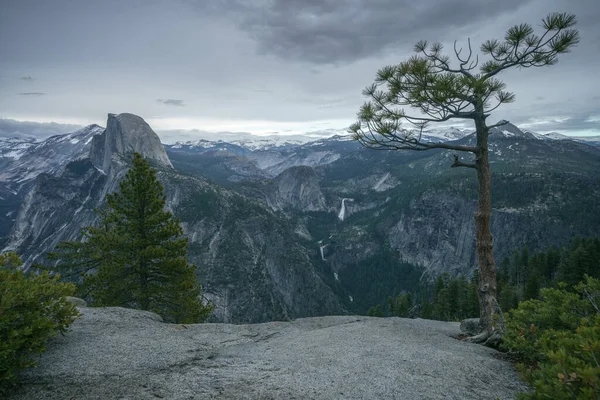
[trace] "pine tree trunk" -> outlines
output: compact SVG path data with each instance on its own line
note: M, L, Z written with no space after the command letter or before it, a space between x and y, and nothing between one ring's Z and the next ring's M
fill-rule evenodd
M491 232L491 175L488 154L488 137L489 131L483 120L476 121L477 135L477 148L476 161L478 184L478 208L475 214L476 236L476 247L478 259L479 275L478 293L480 308L480 326L482 330L481 334L471 339L476 342L484 342L489 345L494 345L499 342L504 332L505 324L503 314L497 301L496 266L493 254L493 240Z

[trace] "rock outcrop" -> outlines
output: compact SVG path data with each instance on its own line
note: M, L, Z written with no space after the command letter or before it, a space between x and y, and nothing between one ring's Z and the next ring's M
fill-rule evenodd
M94 165L106 173L110 170L111 166L116 155L124 155L136 152L140 153L144 158L153 161L157 166L173 168L171 163L158 136L142 118L133 114L123 113L121 114L108 114L107 126L104 132L100 135L94 137L91 148L90 157Z
M268 195L266 200L268 205L275 210L282 210L288 208L304 211L324 211L326 208L326 200L319 186L318 178L313 168L308 166L299 166L287 169L274 179L272 189Z
M3 251L15 251L21 255L26 268L35 263L44 263L46 254L63 240L81 240L81 227L96 225L97 219L94 209L103 206L106 194L117 190L119 182L129 168L132 152L139 152L156 167L157 177L164 186L168 207L181 221L189 242L188 260L198 265L197 273L205 294L217 307L212 319L221 322L259 322L290 319L299 317L346 313L346 309L322 277L322 272L311 263L311 251L304 247L286 219L272 211L268 206L227 190L198 177L191 177L174 170L157 136L140 117L129 114L109 115L107 127L102 134L94 137L89 157L69 162L59 176L44 173L37 176L30 191L22 203Z
M163 324L157 315L148 312L118 308L81 308L82 317L73 324L72 331L51 341L37 368L24 372L24 387L10 400L41 399L53 400L72 399L101 400L110 399L303 399L514 399L517 392L527 390L511 364L494 357L495 350L460 341L450 336L459 333L458 324L437 321L347 316L337 316L301 319L290 322L275 322L252 325L205 324L197 325Z
M77 307L87 307L87 302L84 300L80 298L68 296L66 296L66 300Z
M405 291L413 291L421 284L441 273L470 275L476 267L475 244L476 175L470 170L448 168L454 158L451 152L378 152L365 149L355 142L332 138L310 143L253 150L222 142L168 146L169 160L154 131L139 117L130 114L110 115L106 129L94 126L36 144L10 142L0 156L0 250L15 250L22 255L26 265L38 261L61 240L79 240L80 227L95 224L94 208L102 206L105 194L114 191L129 166L131 151L141 152L157 169L157 176L164 185L168 208L180 219L190 244L188 259L198 265L198 276L208 296L218 305L214 317L219 322L259 322L329 314L366 313L369 308ZM493 199L492 226L496 262L527 244L531 252L566 244L574 235L596 235L600 229L600 176L600 152L598 148L566 140L537 140L508 124L490 136L490 158L493 171ZM474 137L466 136L459 143L465 144ZM417 265L425 267L426 273L419 272ZM39 155L40 165L32 165Z
M6 242L4 251L16 251L23 256L26 267L40 259L43 255L52 250L62 240L77 240L81 227L92 225L96 222L95 208L102 205L106 194L114 191L118 187L118 183L129 167L129 160L133 152L138 152L157 167L172 169L172 165L157 135L141 117L131 114L124 113L119 115L108 114L106 130L94 125L71 134L51 138L39 145L40 150L48 148L54 143L65 144L60 164L55 162L50 169L45 170L38 166L37 174L30 184L30 189L23 199Z
M27 268L34 263L42 260L44 254L52 250L61 240L77 240L80 236L80 227L92 225L96 222L96 216L93 210L102 204L104 194L110 190L114 185L105 174L93 167L89 159L82 159L68 164L61 176L53 176L49 174L40 174L33 183L33 187L25 197L9 235L6 246L2 251L15 251L21 255Z

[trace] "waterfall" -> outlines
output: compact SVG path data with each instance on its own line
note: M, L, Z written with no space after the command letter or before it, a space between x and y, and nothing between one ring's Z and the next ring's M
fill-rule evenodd
M354 201L354 199L350 198L343 198L341 203L341 207L338 217L341 221L344 221L346 214L346 209L345 202L346 200L350 201Z
M324 252L324 248L328 246L326 245L324 245L319 247L320 249L320 253L323 261L325 261Z

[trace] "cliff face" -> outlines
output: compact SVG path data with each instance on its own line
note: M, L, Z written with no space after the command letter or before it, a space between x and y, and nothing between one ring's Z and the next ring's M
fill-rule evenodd
M32 188L22 203L13 226L8 237L7 245L2 251L15 251L21 255L26 266L42 260L44 254L52 250L61 240L78 240L81 227L95 224L96 218L93 209L101 204L104 195L112 185L104 174L93 167L89 159L69 163L63 173L59 177L48 174L41 174L35 180Z
M182 175L170 170L161 170L159 178L164 184L169 206L180 219L185 232L189 239L189 259L198 265L198 275L207 295L217 306L215 316L218 321L229 322L254 322L274 320L282 320L304 316L345 313L345 308L324 279L320 270L313 261L317 252L307 247L293 231L290 221L260 202L250 200L234 192L224 189L200 179Z
M53 162L49 167L33 163L39 170L31 182L19 210L5 244L5 251L15 251L22 255L27 266L43 259L44 254L50 251L62 240L77 240L81 227L96 224L95 208L102 205L106 194L116 190L118 183L126 172L131 154L137 152L158 166L164 168L173 168L158 137L140 117L130 114L108 114L107 129L101 130L96 126L92 126L77 133L49 139L41 144L39 149L46 149L51 142L78 144L72 148L63 148L63 155L59 163Z
M476 177L472 170L451 168L453 153L440 151L419 152L401 151L379 152L362 148L357 144L335 138L284 149L272 157L273 165L284 165L286 159L314 160L309 166L289 168L273 179L258 174L247 176L229 187L285 212L295 231L319 257L314 263L321 264L341 300L352 310L365 311L372 304L357 309L357 300L364 294L362 284L377 288L381 280L391 280L401 261L425 267L425 277L433 277L444 272L470 275L477 266L474 215L477 197ZM542 140L509 124L490 134L490 158L492 173L492 230L494 237L494 250L497 263L525 245L532 251L565 244L575 235L593 235L600 231L600 192L596 189L599 185L600 153L597 148L568 140ZM251 163L256 159L255 168L264 172L273 166L261 159L263 152L255 155L241 154L228 160L230 171L232 162ZM401 276L394 275L397 280L378 301L385 301L385 296L409 289ZM220 160L205 157L204 163L212 166L196 173L212 178ZM458 144L473 143L473 134L458 139ZM321 162L318 156L323 153L334 154L336 158ZM173 154L175 165L179 164L179 154Z
M0 246L22 254L27 266L40 260L61 240L78 240L81 227L96 223L94 208L103 206L105 195L117 189L119 180L128 171L132 151L141 152L157 169L157 176L164 185L168 208L179 218L190 241L189 259L198 265L198 275L208 297L218 305L215 315L217 321L254 322L336 313L361 312L404 290L414 290L422 279L428 279L444 272L471 274L476 267L474 221L477 193L475 174L471 170L451 169L452 154L447 152L376 152L339 138L306 144L252 151L235 145L203 143L201 150L193 146L168 147L169 157L152 129L137 115L109 115L106 130L96 127L23 148L22 159L32 159L28 151L63 148L58 165L48 156L49 169L26 182L19 191L11 189L17 180L7 180L0 187L0 206L7 222ZM575 235L596 235L600 230L600 149L571 141L535 140L511 126L490 136L490 149L493 189L492 229L496 262L526 245L533 251L568 242ZM18 165L0 155L1 165ZM468 135L458 143L474 140ZM272 171L284 168L277 176Z
M156 166L173 168L159 138L156 134L144 120L138 116L126 113L117 115L113 114L108 114L107 126L105 130L101 135L95 136L92 142L90 154L90 158L93 164L107 174L116 159L123 155L135 152L142 154L145 158L153 161Z
M54 176L60 175L64 170L67 164L72 161L88 155L92 139L96 135L102 132L103 128L96 125L91 125L82 129L66 135L53 136L41 142L36 142L32 140L14 138L8 139L0 139L0 250L5 243L12 227L16 220L19 208L34 185L34 181L42 172Z
M463 273L468 274L477 268L474 214L476 210L476 202L459 196L440 191L426 193L412 200L407 208L401 212L397 219L390 221L392 225L383 231L390 245L398 250L405 261L424 266L433 276L446 272L455 275ZM590 235L594 232L582 227L578 230L562 221L539 211L535 212L525 209L515 209L497 208L492 211L491 219L494 251L497 264L516 250L520 250L524 246L528 246L532 249L545 249L551 246L559 246L567 243L571 237L577 234Z
M345 308L320 276L310 259L316 255L300 242L285 218L276 214L267 206L215 185L201 178L183 175L174 170L156 135L141 118L127 114L109 115L106 131L93 139L89 157L70 162L59 176L43 173L38 175L20 208L3 251L15 251L22 255L27 267L36 262L44 262L44 256L62 240L79 240L82 227L96 224L97 218L93 208L103 207L106 194L117 190L118 184L128 169L132 152L139 152L157 168L157 175L165 188L167 206L181 219L184 230L190 241L189 259L198 265L198 274L205 293L218 306L213 319L225 322L257 322L345 312Z
M272 190L267 196L266 201L269 206L275 210L282 210L288 208L303 211L322 211L326 209L326 200L320 188L318 178L313 168L306 166L288 168L273 180Z

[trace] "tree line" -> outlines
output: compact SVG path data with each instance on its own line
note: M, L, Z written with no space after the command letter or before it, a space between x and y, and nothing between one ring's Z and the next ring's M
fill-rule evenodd
M561 247L551 247L544 251L531 253L527 247L514 251L512 255L504 258L500 264L497 277L498 293L498 301L503 311L508 311L517 308L520 302L539 298L541 289L546 288L558 288L561 282L571 287L584 280L585 275L595 278L600 278L600 237L574 237L568 245ZM447 321L459 321L466 318L478 318L479 308L477 294L478 271L474 271L473 276L469 279L463 275L453 277L446 273L438 276L433 283L424 283L415 291L401 293L394 297L388 297L387 302L371 307L367 314L373 316L417 317Z

